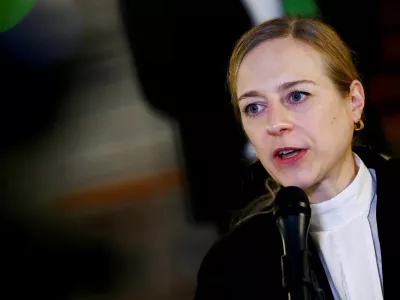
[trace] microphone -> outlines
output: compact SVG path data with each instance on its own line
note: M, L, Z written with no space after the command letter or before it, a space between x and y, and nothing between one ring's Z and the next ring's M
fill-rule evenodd
M320 299L321 296L315 293L314 281L311 275L309 260L309 254L307 241L311 214L309 199L303 190L297 187L291 186L287 187L282 187L275 199L274 214L277 226L281 234L283 245L282 268L282 279L283 289L288 295L288 300L310 300L316 298Z

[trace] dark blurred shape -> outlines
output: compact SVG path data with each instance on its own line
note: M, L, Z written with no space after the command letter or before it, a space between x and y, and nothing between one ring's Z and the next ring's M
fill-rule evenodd
M365 128L362 132L362 138L371 148L377 152L381 152L388 153L388 142L383 133L382 120L384 117L376 102L376 92L373 87L373 83L374 79L381 69L381 57L383 26L384 21L381 17L381 12L382 3L393 2L386 0L375 0L368 2L368 6L364 1L358 0L349 1L341 0L337 1L315 0L320 9L323 20L332 26L355 53L357 67L364 85L366 93L366 102L365 113L367 118ZM362 8L362 13L359 9Z
M3 49L12 60L28 66L39 67L57 64L69 58L76 52L83 30L80 10L73 0L61 0L57 1L47 0L37 0L33 8L22 21L7 31L0 34L0 39Z
M75 3L71 0L64 0L55 2L50 0L39 0L27 16L18 24L7 31L0 34L0 42L1 90L1 102L2 106L0 119L2 151L16 149L20 147L30 147L52 129L57 120L59 109L69 84L69 78L70 60L77 49L82 30L80 13Z
M2 214L0 225L0 230L2 238L2 245L1 250L3 279L2 284L2 293L6 295L8 299L15 299L36 298L53 300L64 299L75 299L79 297L98 295L108 295L115 291L122 277L116 276L122 272L122 256L118 253L117 249L111 242L85 235L76 228L69 226L68 222L51 220L47 218L16 214L8 210L6 214Z
M2 151L16 149L17 147L30 146L45 134L56 122L59 109L63 99L63 95L68 85L68 73L69 67L66 63L44 68L35 68L23 65L11 60L4 50L0 34L0 61L2 77L1 90L1 103L2 107L0 121Z
M379 52L378 67L371 81L370 87L371 97L378 111L382 118L383 132L385 138L393 156L400 157L400 136L398 128L400 127L400 95L398 92L398 86L400 82L400 52L398 51L400 48L400 3L397 1L385 0L381 0L378 7L379 27L381 37L379 45Z
M2 107L0 121L2 151L16 149L17 147L30 146L45 134L56 122L58 113L63 97L63 93L67 85L67 65L60 65L46 68L36 69L20 65L9 60L0 49L0 61L2 76L2 90L1 101Z
M134 64L147 100L152 107L177 121L179 128L183 161L188 182L191 201L191 210L196 222L215 221L221 228L225 228L230 211L243 206L242 181L242 159L241 150L245 140L238 123L235 120L226 85L226 75L230 54L236 41L251 26L249 18L240 1L224 0L215 5L208 2L164 1L160 0L156 2L120 0L121 11L133 57Z

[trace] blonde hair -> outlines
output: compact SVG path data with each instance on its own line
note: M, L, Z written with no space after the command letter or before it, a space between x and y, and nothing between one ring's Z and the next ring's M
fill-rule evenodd
M248 220L254 216L261 214L267 214L272 212L275 197L277 193L280 189L281 185L276 182L271 176L265 182L265 186L268 192L265 194L259 197L253 201L243 209L238 211L237 213L233 215L232 219L230 224L232 229L240 225Z
M228 79L229 88L232 101L238 120L240 120L240 113L236 91L238 72L244 57L253 49L264 42L279 38L286 38L290 37L308 45L320 53L324 60L326 70L327 74L343 97L347 97L350 91L349 89L353 80L360 80L359 75L356 69L353 59L353 53L334 30L329 26L318 20L308 18L288 17L284 17L267 21L253 28L244 34L236 44L234 48L229 62ZM271 207L276 193L280 188L277 183L273 183L274 188L271 187L272 179L269 179L266 183L266 187L269 193L261 197L252 203L241 212L240 220L238 224L261 211L270 211L264 208ZM353 142L357 142L354 138Z

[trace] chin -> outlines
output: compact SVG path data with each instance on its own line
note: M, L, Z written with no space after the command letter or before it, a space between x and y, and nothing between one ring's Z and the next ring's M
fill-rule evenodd
M305 190L312 186L314 182L315 181L311 179L313 178L309 178L306 176L288 176L284 178L281 179L283 180L278 180L282 186L286 187L287 186L295 186Z

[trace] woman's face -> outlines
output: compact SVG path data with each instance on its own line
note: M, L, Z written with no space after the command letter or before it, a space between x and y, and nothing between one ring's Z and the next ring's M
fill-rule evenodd
M242 61L238 74L237 92L243 127L247 135L254 146L258 157L270 175L283 186L298 186L306 190L324 186L328 189L334 189L349 176L349 172L355 172L351 149L354 125L360 118L364 104L364 92L360 82L354 80L349 89L349 95L345 100L326 73L322 56L311 47L291 38L283 38L265 42L249 52Z

